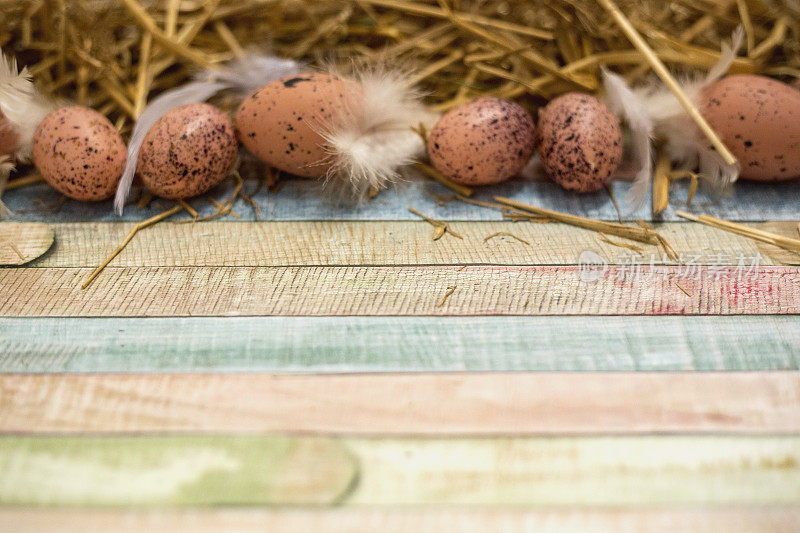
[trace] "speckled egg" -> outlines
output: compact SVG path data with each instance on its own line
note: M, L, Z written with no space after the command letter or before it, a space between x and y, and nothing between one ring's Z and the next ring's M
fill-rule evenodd
M518 174L530 158L535 148L535 124L530 115L518 104L500 98L483 97L453 109L440 118L428 136L428 152L430 160L434 167L452 180L465 185L486 185L502 182Z
M331 125L339 116L340 111L346 106L358 105L363 97L362 86L354 81L322 73L310 73L292 76L271 82L251 95L241 104L236 114L236 126L239 138L243 145L260 160L280 170L304 177L320 177L325 175L330 166L325 140L320 132Z
M126 164L126 147L119 134L110 121L94 110L81 106L70 106L55 110L47 115L38 126L33 136L33 158L35 166L50 185L68 197L84 201L98 201L106 199L114 193Z
M725 144L738 160L741 168L740 177L760 181L779 181L800 177L800 91L773 79L752 75L732 75L724 78L705 88L699 98L698 107L703 115Z
M0 108L0 156L13 154L16 151L18 142L18 136L5 116Z
M144 185L154 194L169 199L182 199L204 193L219 184L227 175L234 163L239 150L233 125L228 116L215 106L205 103L192 103L174 108L166 113L153 125L144 138L138 157L137 171Z
M597 191L604 186L620 165L623 154L621 126L618 119L601 100L591 95L582 93L568 93L552 100L539 114L538 146L542 164L548 176L565 189L581 193Z

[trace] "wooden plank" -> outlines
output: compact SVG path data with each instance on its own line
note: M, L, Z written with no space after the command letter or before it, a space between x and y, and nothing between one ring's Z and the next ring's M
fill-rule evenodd
M789 316L544 317L230 317L83 319L75 318L0 318L0 373L119 372L376 372L443 371L595 371L732 370L800 370L800 318Z
M501 222L462 222L452 225L465 239L446 237L433 242L431 226L424 222L249 222L233 223L211 221L197 224L162 223L140 233L113 262L115 267L186 266L451 265L476 264L509 265L563 265L576 263L583 251L592 250L610 264L629 264L634 260L643 264L678 264L666 256L661 248L640 243L641 252L607 244L598 233L562 224L540 224ZM695 264L726 265L751 264L755 261L762 265L800 264L800 256L765 244L761 249L756 241L696 223L665 223L657 227L683 260ZM58 241L57 249L31 266L44 267L85 267L100 264L125 237L132 227L131 223L73 223L53 225ZM500 232L509 232L529 242L528 246L507 236L498 236L486 242L485 238Z
M196 436L188 438L178 436L102 438L32 438L7 436L0 439L0 505L117 506L149 506L276 505L320 505L336 503L348 494L356 478L358 467L348 450L338 441L322 438L308 438L236 436Z
M182 374L0 375L0 432L32 433L37 432L255 432L319 432L369 434L519 434L693 432L779 433L800 432L800 373L787 371L758 373L520 373L309 375L234 374Z
M533 439L395 440L391 439L347 440L348 448L352 450L361 464L359 483L346 503L354 505L425 504L478 505L482 504L515 505L533 504L570 506L716 504L796 504L800 499L800 440L796 437L750 439L738 437L649 436L645 437L596 437Z
M757 242L761 254L780 264L798 264L800 256L799 254L774 246L765 243ZM796 239L800 237L800 222L794 221L770 221L756 225L761 229Z
M735 267L659 266L647 267L635 266L563 267L273 267L167 267L107 268L88 290L79 288L92 269L60 268L0 269L0 314L7 316L130 316L309 315L605 315L732 314L795 314L800 312L800 270L796 267L758 267L751 272Z
M263 189L253 197L263 220L416 220L406 209L409 204L432 217L452 220L501 220L497 211L455 201L438 206L431 193L446 195L453 192L431 180L412 180L397 190L381 192L376 198L360 206L336 206L327 200L318 181L296 179L286 181L277 194L266 194ZM685 182L673 184L670 190L671 205L662 215L662 220L678 221L674 209L682 209L737 221L796 220L800 191L796 183L758 183L738 181L727 196L717 197L700 190L690 207L685 204L689 184ZM497 195L549 209L604 220L617 220L617 212L606 190L591 194L576 194L565 191L551 181L516 179L502 184L476 189L475 199L488 200ZM46 184L9 190L2 196L7 205L16 211L22 220L54 222L77 221L118 221L110 202L86 202L68 201L57 210L48 210L40 204L55 204L61 196ZM155 201L146 209L139 210L128 207L123 220L136 221L153 216L173 203L164 201ZM245 220L254 220L254 209L240 199L232 209ZM190 201L203 216L212 213L215 208L206 196ZM229 197L234 186L231 179L209 194L219 200ZM628 182L616 180L611 184L617 199L624 199L630 186ZM630 220L651 218L647 201L641 209L629 216ZM256 187L251 181L245 188L249 191ZM238 220L229 215L226 220Z
M322 531L330 533L404 533L410 531L425 533L451 532L470 533L525 531L544 533L653 533L695 531L724 531L728 533L795 533L800 527L800 508L793 506L767 506L741 507L687 508L682 507L645 509L631 508L514 509L410 508L399 509L367 508L276 510L254 509L196 509L175 511L42 509L0 508L0 529L4 524L17 533L120 533L174 533L180 531L190 531L194 533L262 533L266 531Z
M66 507L126 507L231 506L281 504L328 506L335 504L353 507L442 505L459 506L611 506L642 507L690 505L800 505L800 437L761 437L699 436L453 439L338 438L220 435L216 436L32 437L9 436L0 438L0 460L5 475L0 480L0 504L7 506Z
M0 225L0 266L21 265L30 262L46 253L54 242L54 233L50 226L40 223L21 223L2 221Z

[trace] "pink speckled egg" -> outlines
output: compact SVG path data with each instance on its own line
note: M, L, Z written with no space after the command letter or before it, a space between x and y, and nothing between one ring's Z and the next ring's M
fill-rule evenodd
M13 154L16 151L18 143L18 136L13 128L3 113L1 108L0 110L0 156L9 155Z
M248 97L240 106L236 114L236 126L239 138L243 145L260 160L280 170L304 177L320 177L325 175L331 165L326 148L326 142L320 132L339 117L339 113L343 108L359 104L363 96L363 88L357 82L323 73L311 73L291 76L269 83Z
M430 133L427 147L430 160L434 167L452 180L465 185L484 185L502 182L518 174L530 158L535 148L535 123L524 108L511 101L490 97L483 97L453 109L440 118Z
M182 199L204 193L219 184L227 175L234 163L239 150L233 125L228 116L215 106L204 103L192 103L177 107L167 112L153 125L144 138L138 157L137 171L146 187L156 195L170 199Z
M741 168L740 177L760 181L779 181L800 177L800 91L776 80L756 75L732 75L724 78L705 88L700 95L698 107L703 115L725 144L738 160Z
M109 120L92 109L81 106L69 106L52 111L44 118L35 131L33 139L33 158L35 166L50 185L68 197L84 201L98 201L106 199L114 193L126 164L126 147L119 134Z
M577 93L568 93L552 100L539 114L538 146L543 167L550 178L567 190L582 193L597 191L604 186L620 165L623 155L621 126L618 119L601 100L589 94Z

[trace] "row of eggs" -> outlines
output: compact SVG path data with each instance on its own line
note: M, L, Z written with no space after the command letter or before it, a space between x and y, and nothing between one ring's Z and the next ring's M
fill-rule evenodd
M354 81L319 73L288 77L268 84L244 100L236 114L236 129L227 114L207 103L193 103L174 108L162 116L147 133L138 155L137 172L145 186L156 195L174 200L204 193L222 181L236 161L239 141L261 160L281 170L306 177L324 176L330 164L320 126L335 119L337 107L357 105L361 87ZM483 97L454 109L442 116L428 136L428 152L432 165L454 181L468 185L486 185L500 182L519 174L537 148L547 175L568 190L579 192L597 191L613 176L623 158L622 131L619 120L598 97L586 94L570 93L554 99L539 112L538 127L524 108L507 100ZM741 163L741 177L758 180L782 180L800 176L800 90L763 76L737 75L724 78L703 90L698 108ZM89 201L104 200L114 193L126 163L126 147L113 125L99 113L79 105L54 110L41 122L33 138L33 161L47 182L70 198Z

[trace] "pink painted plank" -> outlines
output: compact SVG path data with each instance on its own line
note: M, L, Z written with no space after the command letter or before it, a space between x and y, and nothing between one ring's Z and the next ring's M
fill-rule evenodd
M355 434L473 434L490 435L677 432L767 434L800 432L800 371L750 373L510 373L309 375L240 374L56 375L0 375L0 432L30 433L45 432L71 433L180 432L309 432Z
M795 314L800 312L800 267L783 266L760 267L750 271L732 266L681 266L641 267L609 266L599 271L582 271L580 266L533 266L303 267L123 267L106 269L87 291L80 288L91 269L60 268L0 269L0 314L8 316L180 316L287 315L558 315ZM452 294L442 303L443 297L453 288Z

